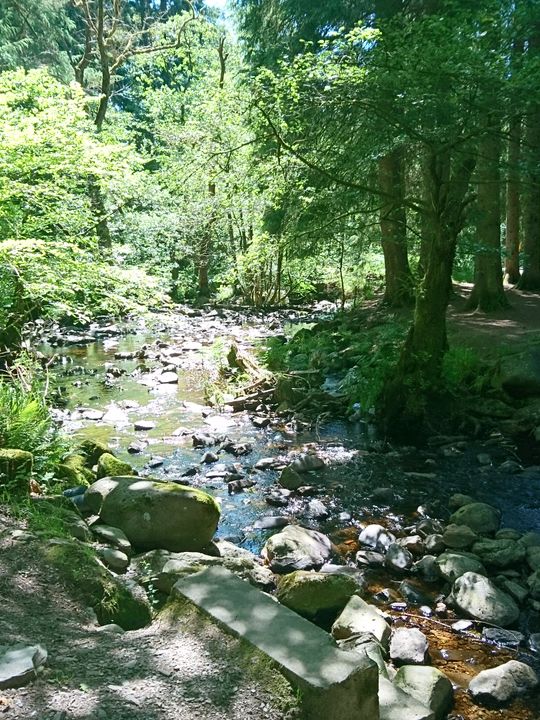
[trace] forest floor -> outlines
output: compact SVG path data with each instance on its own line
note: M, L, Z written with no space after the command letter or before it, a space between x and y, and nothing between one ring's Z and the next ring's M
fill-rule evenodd
M505 291L509 306L488 314L477 311L473 312L467 311L466 304L472 289L472 284L461 283L454 285L455 294L449 306L448 319L450 342L457 341L489 357L502 349L515 349L539 338L540 328L540 293L525 293L512 286L507 286Z

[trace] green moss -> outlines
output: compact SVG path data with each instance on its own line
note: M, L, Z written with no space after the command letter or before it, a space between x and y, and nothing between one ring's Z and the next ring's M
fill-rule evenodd
M65 458L56 468L55 475L60 479L64 480L73 486L84 485L89 486L95 479L93 474L86 465L86 459L83 455L77 454L72 454Z
M122 581L114 576L99 564L92 549L79 542L66 540L53 540L42 549L45 560L55 567L62 576L74 596L93 608L101 624L115 623L127 630L142 628L152 620L151 609L141 589L139 593Z
M0 449L0 485L6 485L13 489L27 489L30 474L32 471L34 458L31 452L18 449Z
M97 464L97 478L125 476L137 475L137 472L132 468L130 464L122 461L118 459L108 451L99 457Z
M106 453L110 454L114 456L114 452L109 447L106 443L98 440L86 439L79 446L80 453L86 458L86 465L90 468L97 464L98 461L101 456Z

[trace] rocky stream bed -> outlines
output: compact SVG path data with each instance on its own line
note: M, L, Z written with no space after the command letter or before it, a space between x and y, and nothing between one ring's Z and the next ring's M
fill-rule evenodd
M540 657L540 468L526 463L512 440L496 430L479 441L462 436L432 436L418 447L390 447L366 421L326 420L309 427L297 422L291 412L260 400L235 413L224 396L221 408L207 406L204 392L215 379L218 359L233 342L242 352L294 325L315 322L317 315L299 310L262 316L221 309L202 313L186 308L184 312L118 325L101 325L86 333L50 333L40 352L53 359L49 371L58 402L57 421L83 442L109 445L116 459L113 474L102 456L97 476L129 474L130 466L141 476L171 481L210 493L222 509L214 549L205 554L152 551L130 559L116 539L94 530L103 562L117 572L145 584L157 605L164 600L178 576L219 562L266 591L276 592L280 601L324 627L349 648L359 643L370 622L378 625L376 655L384 674L414 696L415 672L394 671L399 668L430 665L444 672L454 686L454 705L448 718L474 720L502 717L531 720L540 718L540 701L534 692L536 681L520 663L538 670ZM469 684L480 672L515 660L506 677ZM69 494L84 511L84 495L76 488ZM435 717L446 717L448 698L435 708ZM402 714L399 720L422 716Z

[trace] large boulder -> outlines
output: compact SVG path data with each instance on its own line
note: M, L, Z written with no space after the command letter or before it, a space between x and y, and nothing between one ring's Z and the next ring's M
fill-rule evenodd
M398 671L394 679L395 685L429 708L435 714L435 720L442 720L451 709L453 702L453 689L451 681L438 669L426 666L403 666Z
M391 628L377 608L367 603L357 595L353 595L342 612L332 626L332 634L335 639L339 640L349 638L354 635L369 633L384 647L388 647L391 632Z
M277 597L280 602L304 617L311 619L322 617L334 616L343 609L351 597L359 588L354 578L344 574L334 574L303 571L296 571L281 578L278 584Z
M280 532L269 538L262 550L262 555L274 572L281 573L291 572L298 570L317 569L330 559L332 552L332 544L328 537L319 532L298 526L289 525Z
M512 624L519 618L519 609L514 600L486 577L473 572L467 572L455 581L452 591L452 600L456 607L468 616L490 623L504 627Z
M160 548L176 552L201 550L209 544L216 530L220 514L219 506L212 496L194 488L147 478L141 479L127 476L103 478L91 485L85 493L85 503L92 512L99 515L104 522L123 531L133 546L142 549Z
M462 506L451 515L449 524L464 525L468 527L478 534L489 534L494 533L499 529L500 521L500 512L492 506L485 503L476 502Z
M538 684L538 678L534 670L529 666L519 661L511 660L497 667L482 671L470 682L468 690L474 700L479 703L491 707L497 707L506 704L519 695L524 694L534 689Z

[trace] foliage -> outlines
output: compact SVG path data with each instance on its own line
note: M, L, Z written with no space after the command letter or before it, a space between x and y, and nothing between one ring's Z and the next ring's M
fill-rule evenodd
M41 480L52 476L52 472L67 449L67 443L57 429L51 416L44 394L43 388L28 364L19 364L19 373L14 373L13 377L0 379L0 447L14 448L31 452L34 456L34 469Z

